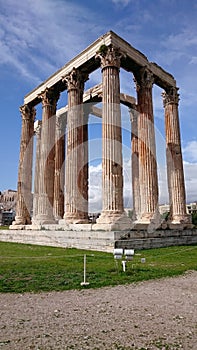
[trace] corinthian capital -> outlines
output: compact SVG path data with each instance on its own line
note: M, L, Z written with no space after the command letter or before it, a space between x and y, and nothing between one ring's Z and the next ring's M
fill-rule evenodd
M38 96L41 98L43 107L44 107L48 105L53 107L56 108L57 102L59 98L60 93L53 88L47 88Z
M95 58L99 58L101 62L101 67L102 69L108 66L112 66L115 67L120 68L120 63L121 57L124 55L120 52L119 48L116 48L111 45L108 47L105 45L101 45L100 49L99 50L96 54Z
M179 100L179 96L178 92L179 88L175 87L171 87L162 93L163 101L163 105L164 107L169 104L177 104L178 106Z
M34 121L35 119L36 113L36 109L34 107L27 105L21 105L19 109L23 120L29 120Z
M77 69L74 67L70 73L63 78L62 79L67 85L67 90L77 90L75 89L82 91L84 90L84 84L87 79L88 81L88 74L81 72Z
M135 73L135 76L134 81L136 85L136 90L139 91L141 89L148 88L152 88L154 82L154 78L153 73L146 67L142 67L144 68L139 69L139 71Z

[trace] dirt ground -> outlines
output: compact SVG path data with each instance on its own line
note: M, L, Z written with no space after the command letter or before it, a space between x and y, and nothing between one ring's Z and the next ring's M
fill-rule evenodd
M41 350L88 349L109 350L116 349L123 350L136 349L140 350L151 349L197 349L197 272L188 272L180 277L157 280L122 286L102 288L97 290L89 289L84 290L33 294L29 293L21 294L0 294L0 349L11 350L18 349L22 350L30 349Z

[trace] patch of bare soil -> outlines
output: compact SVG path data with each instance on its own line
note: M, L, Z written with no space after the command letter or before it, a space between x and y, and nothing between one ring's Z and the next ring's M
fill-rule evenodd
M33 294L29 293L21 294L0 294L0 349L11 350L19 349L52 350L68 350L72 349L79 350L85 349L100 350L159 349L185 349L197 350L197 271L192 271L180 277L149 281L130 285L104 288L95 290L91 289L79 291L70 291Z

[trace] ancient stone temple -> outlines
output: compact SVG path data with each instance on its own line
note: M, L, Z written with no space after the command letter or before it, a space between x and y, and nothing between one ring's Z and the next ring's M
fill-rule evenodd
M186 214L185 191L178 112L179 96L175 80L172 75L165 71L155 63L149 62L145 56L116 34L110 31L98 39L72 60L24 97L24 105L20 108L22 119L22 125L19 170L18 175L18 203L15 221L11 228L20 229L30 225L38 229L44 226L59 227L65 230L71 229L91 230L95 231L126 230L151 227L156 229L162 226L158 208L158 184L156 150L152 91L154 83L164 90L163 95L166 137L166 156L170 211L168 227L189 227L192 218ZM102 211L95 224L90 224L88 220L88 117L90 113L102 118ZM131 155L132 179L131 184L133 196L133 216L131 220L124 211L123 192L123 173L121 119L120 103L127 105L131 123ZM120 67L127 71L131 82L135 82L137 98L126 95L120 92ZM101 83L84 92L84 85L93 71L101 67ZM36 138L36 147L33 194L33 213L29 212L32 186L33 143ZM57 111L57 104L60 94L67 89L67 106ZM42 103L42 120L37 120L35 106ZM102 102L102 109L95 106L98 102Z

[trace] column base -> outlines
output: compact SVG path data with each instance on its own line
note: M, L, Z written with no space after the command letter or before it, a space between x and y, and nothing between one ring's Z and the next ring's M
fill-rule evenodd
M103 211L99 217L96 221L96 222L97 223L92 225L92 230L103 230L107 231L118 230L127 230L132 228L132 221L127 215L125 212L119 212L107 211Z
M9 229L12 230L24 230L25 228L25 224L15 224L15 221L11 223L13 224L9 226Z
M15 215L15 220L13 221L11 226L21 225L30 224L31 224L31 219L30 217L16 216Z
M160 213L158 211L155 213L144 213L140 218L133 222L133 229L142 230L147 230L147 232L151 233L161 227L162 222Z
M52 217L50 217L46 215L42 214L43 215L38 215L34 218L32 220L32 224L35 225L51 224L55 224L55 219Z
M74 214L66 213L64 214L64 218L61 220L61 224L62 223L64 222L62 221L63 219L65 224L88 224L89 222L88 218L87 218L83 216L78 215Z
M26 221L26 219L24 217L20 216L15 216L15 221L13 221L11 226L20 225L25 225Z
M171 220L170 218L167 223L169 228L172 229L183 229L187 228L189 229L193 228L192 220L191 215L187 214L185 215L174 215Z
M56 225L57 224L62 220L64 219L60 216L55 216L54 220L55 218L55 221Z

